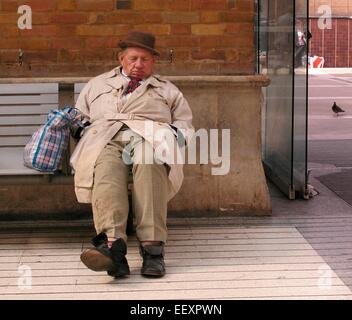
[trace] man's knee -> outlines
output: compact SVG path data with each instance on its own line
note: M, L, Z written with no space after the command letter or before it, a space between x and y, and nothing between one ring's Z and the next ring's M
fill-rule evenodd
M168 179L168 175L167 168L164 164L158 164L154 163L152 164L134 164L132 171L134 178L137 175L154 176L164 178L165 180Z

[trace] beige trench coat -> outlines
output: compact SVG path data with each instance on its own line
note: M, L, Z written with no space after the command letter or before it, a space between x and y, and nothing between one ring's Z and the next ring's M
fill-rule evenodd
M170 82L157 75L153 75L144 81L142 85L133 92L124 105L119 98L129 80L121 75L121 66L90 80L82 90L75 105L84 115L91 125L85 129L84 134L77 145L70 159L70 163L74 171L75 190L78 201L82 203L91 203L91 198L93 182L93 176L95 163L100 153L108 142L112 139L119 130L125 124L152 144L155 150L157 144L145 129L146 122L153 125L155 133L160 127L172 132L170 124L180 129L192 129L192 112L186 100L178 88ZM170 163L169 177L172 187L172 191L169 195L169 200L176 194L182 185L183 177L183 171L182 164ZM180 148L175 140L175 148Z

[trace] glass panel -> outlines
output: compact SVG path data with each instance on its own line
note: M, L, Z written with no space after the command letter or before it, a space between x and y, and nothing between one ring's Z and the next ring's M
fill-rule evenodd
M263 162L268 176L290 199L294 199L298 193L304 194L306 180L307 106L307 68L306 64L307 48L304 42L307 29L307 0L257 0L258 11L257 32L257 46L258 50L257 71L268 75L272 84L264 90L263 123L262 141L263 147Z
M268 175L279 188L292 199L291 189L292 183L292 126L293 119L292 112L293 81L292 72L293 50L292 46L293 40L293 19L294 15L292 3L292 0L283 0L276 2L268 0L261 3L266 2L268 18L266 31L267 35L267 41L266 60L267 66L263 68L262 72L267 74L271 80L271 84L266 90L265 119L263 147L264 147L263 161Z
M257 63L256 68L259 74L263 72L263 68L266 69L267 67L267 60L268 34L267 30L268 24L268 1L258 0L256 2L257 11L256 20L256 26L257 30L256 35L257 59Z
M293 181L296 192L305 197L309 196L306 194L307 178L307 121L308 117L307 112L307 105L308 67L307 63L308 49L308 7L308 0L295 0L296 13L295 52L294 94L294 125L293 144L294 148L293 153L293 175L294 181Z

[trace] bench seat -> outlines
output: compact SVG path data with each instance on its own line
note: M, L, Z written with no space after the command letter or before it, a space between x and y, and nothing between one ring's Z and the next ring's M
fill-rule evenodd
M39 83L37 84L0 84L0 176L11 176L20 175L24 176L43 175L47 175L51 173L45 173L25 167L23 163L23 150L34 132L46 121L48 112L52 109L58 108L59 96L59 87L58 83Z
M23 147L1 147L0 168L0 175L37 175L50 174L52 173L42 172L28 168L23 165Z
M29 141L33 133L42 125L46 122L49 111L64 106L59 95L59 83L36 83L34 84L0 84L0 186L23 187L27 185L39 185L44 184L69 185L73 186L74 182L73 176L71 170L64 174L41 172L24 166L23 157L24 147ZM131 191L132 179L131 173L129 176L129 199L130 207L127 224L127 234L134 233ZM81 82L74 85L73 99L76 101L85 83ZM68 165L68 158L70 151L69 149L66 156L66 165ZM72 105L73 101L65 101L68 105ZM43 199L44 203L48 199Z

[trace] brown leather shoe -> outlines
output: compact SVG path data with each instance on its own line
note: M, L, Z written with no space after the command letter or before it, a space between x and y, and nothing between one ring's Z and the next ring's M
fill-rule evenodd
M140 253L143 259L143 263L141 273L143 276L160 277L164 276L166 271L165 269L164 254L164 245L163 244L159 245L152 245L140 246Z
M111 248L108 247L107 242L107 236L102 233L92 239L92 243L96 248L89 249L83 252L80 257L82 262L90 269L94 271L107 271L108 275L116 277L120 277L128 275L130 272L127 260L125 256L127 253L127 248L126 244L123 239L119 239L113 242Z

